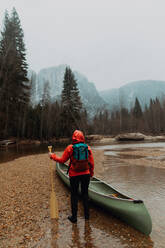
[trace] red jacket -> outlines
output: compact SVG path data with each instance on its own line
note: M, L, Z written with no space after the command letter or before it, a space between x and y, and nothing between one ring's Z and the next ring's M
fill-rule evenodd
M53 154L51 156L52 159L60 163L64 163L68 160L70 159L70 161L69 165L71 164L69 171L69 177L82 175L86 174L90 174L91 178L94 174L94 161L92 151L90 147L91 146L88 146L89 154L88 160L90 164L90 169L88 169L84 171L78 172L75 171L71 162L72 160L73 149L73 145L71 144L67 146L67 147L64 151L62 157L58 157L57 155ZM77 130L73 132L72 140L73 144L78 143L84 143L85 141L85 140L84 136L82 132L78 130Z

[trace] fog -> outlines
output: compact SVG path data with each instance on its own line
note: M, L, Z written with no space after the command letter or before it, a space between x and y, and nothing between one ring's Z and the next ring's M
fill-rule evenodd
M13 6L15 7L20 18L25 37L24 39L27 51L27 60L29 67L37 72L41 69L47 67L57 66L61 64L67 64L73 69L83 74L92 82L94 82L98 90L103 90L113 88L117 88L129 82L139 80L150 79L165 80L165 72L164 68L165 62L165 27L164 29L165 17L164 12L165 6L165 2L160 0L101 0L86 0L82 1L78 0L72 0L68 1L62 0L49 0L45 1L41 0L1 0L0 19L1 31L4 14L6 9L10 12Z

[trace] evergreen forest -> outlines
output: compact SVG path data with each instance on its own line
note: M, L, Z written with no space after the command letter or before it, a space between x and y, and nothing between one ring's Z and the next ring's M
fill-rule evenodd
M34 88L33 75L28 80L28 65L26 59L26 49L24 41L24 34L17 11L13 8L11 15L6 11L4 16L4 20L0 38L0 139L6 139L12 137L20 139L38 139L42 141L51 139L55 137L70 137L74 129L80 129L86 134L115 135L119 133L130 132L140 132L155 135L165 133L165 101L160 101L158 98L150 100L150 104L142 111L138 98L136 98L133 108L129 110L121 106L119 110L115 110L111 111L107 109L100 110L91 118L84 107L74 75L71 68L67 67L65 73L63 81L63 87L61 97L58 101L52 101L50 94L50 88L51 82L47 82L44 87L42 98L38 104L33 103Z

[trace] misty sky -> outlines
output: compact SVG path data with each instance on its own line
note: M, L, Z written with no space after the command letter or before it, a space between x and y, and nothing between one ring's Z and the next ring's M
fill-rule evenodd
M24 39L27 51L27 61L31 69L37 72L43 68L63 64L67 64L74 70L78 71L83 74L92 82L94 82L98 90L117 88L131 81L147 79L152 79L165 80L165 0L1 0L0 7L0 22L2 31L2 22L5 10L11 11L12 7L15 7L20 18L25 37Z

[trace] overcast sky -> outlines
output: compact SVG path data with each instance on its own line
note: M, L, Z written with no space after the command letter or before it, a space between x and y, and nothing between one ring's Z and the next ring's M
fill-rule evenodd
M0 7L0 18L1 30L5 9L11 11L12 7L15 7L20 18L25 37L24 39L27 51L27 60L29 67L37 72L41 69L47 67L56 66L62 64L68 64L74 70L78 71L86 76L90 82L94 82L98 90L117 88L129 82L137 80L152 79L165 80L165 0L1 0Z

